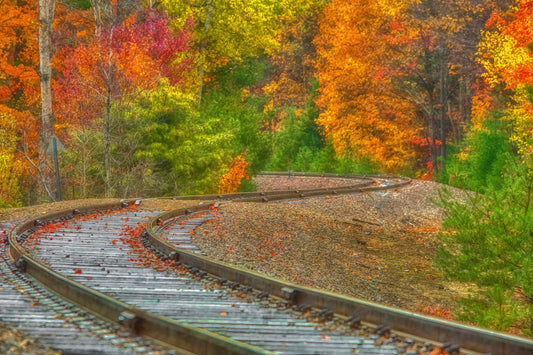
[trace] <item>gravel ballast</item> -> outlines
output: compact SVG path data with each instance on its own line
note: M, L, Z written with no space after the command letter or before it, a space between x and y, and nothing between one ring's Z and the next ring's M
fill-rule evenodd
M450 310L457 295L458 286L442 280L432 262L438 244L435 235L441 227L442 210L432 202L438 198L439 192L444 186L433 182L415 181L410 185L396 190L335 196L317 197L273 203L235 203L222 205L221 217L199 228L196 234L196 242L204 252L217 259L299 284L314 287L409 310L447 317L451 317ZM456 196L465 198L466 194L460 190L449 188ZM301 178L299 188L306 188L305 178ZM276 190L269 181L269 187Z
M438 243L434 236L441 226L442 210L432 202L445 185L424 181L413 181L411 185L395 190L358 194L318 197L270 203L221 203L221 217L199 228L194 235L199 247L211 257L303 285L311 286L409 310L447 317L456 297L464 290L464 286L444 282L431 262ZM260 176L253 179L259 191L320 188L353 185L355 180L341 178ZM14 209L0 210L0 223L11 223L54 211L119 200L78 200ZM141 206L141 210L164 211L196 205L200 202L165 199L146 199ZM463 191L447 187L453 194L462 198L466 196Z

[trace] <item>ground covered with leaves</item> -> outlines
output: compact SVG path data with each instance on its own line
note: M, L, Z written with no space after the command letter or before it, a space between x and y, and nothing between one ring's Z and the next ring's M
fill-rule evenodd
M457 297L466 291L465 286L444 281L431 261L438 245L435 235L441 227L442 211L435 203L443 186L434 182L413 181L412 185L394 190L359 194L319 197L270 203L239 203L223 204L217 218L199 228L195 233L196 242L210 257L296 283L339 293L374 302L446 318L453 318L453 305ZM354 184L354 180L298 177L285 178L259 177L253 180L261 191L329 187ZM0 223L7 225L54 211L118 201L114 200L85 200L81 201L68 201L16 209L0 210ZM166 199L146 199L139 208L146 210L165 211L194 205L200 202ZM21 335L3 327L1 334L16 339ZM460 190L448 188L459 198L465 198L466 194ZM23 346L30 343L20 338Z
M465 290L464 286L445 282L431 262L438 244L435 236L441 226L442 211L435 203L443 186L432 182L414 181L411 185L397 190L337 196L311 198L277 203L238 203L222 205L222 216L202 227L196 233L196 241L206 253L221 260L303 285L311 286L413 311L417 311L451 319L455 297ZM452 190L456 195L465 198L465 193L459 190Z

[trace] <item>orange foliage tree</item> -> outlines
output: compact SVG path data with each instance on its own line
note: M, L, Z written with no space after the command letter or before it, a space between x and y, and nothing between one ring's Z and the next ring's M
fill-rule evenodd
M484 38L480 45L479 56L479 61L486 71L482 74L483 82L488 89L479 93L476 107L479 111L480 121L488 111L497 107L503 109L504 114L503 119L510 123L512 130L510 139L516 146L524 161L531 164L530 168L533 172L533 56L533 34L531 30L533 23L533 0L520 0L517 7L510 10L505 13L495 13L487 23L488 30L484 32ZM500 99L486 102L480 99L489 95L490 92Z
M243 179L249 180L246 170L250 165L250 163L246 161L244 156L241 154L234 158L233 162L228 167L229 171L221 177L218 183L218 189L219 193L233 193L237 192L240 185Z
M338 154L359 158L370 157L388 171L398 171L410 166L416 158L416 153L412 146L411 139L419 137L420 123L416 121L417 109L414 104L401 98L395 90L392 73L388 65L394 61L396 53L390 49L386 41L380 39L394 25L394 21L405 7L404 3L393 1L364 1L333 0L325 9L316 41L319 57L317 67L320 86L320 94L317 102L322 110L318 122L325 134L332 142Z
M318 102L324 110L318 121L338 152L358 155L367 154L388 170L396 170L406 167L417 169L423 168L419 161L437 171L446 157L448 141L461 136L463 128L469 119L475 79L481 68L474 58L485 21L493 10L507 7L511 0L473 2L461 0L414 0L396 1L382 0L378 2L335 0L326 8L317 40L320 58L318 64L321 93Z
M504 8L512 1L508 0L498 1L486 0L474 2L462 0L422 0L412 2L401 18L402 30L390 34L390 38L398 44L393 48L401 53L401 61L396 62L397 71L403 74L397 76L398 91L407 99L416 104L424 127L423 134L426 138L429 157L428 164L437 171L442 169L447 155L448 142L462 137L463 129L470 119L472 98L474 91L476 76L482 69L475 60L475 55L481 36L481 30L494 9ZM409 40L400 41L405 38Z
M2 120L2 133L0 137L0 174L3 181L0 202L13 203L20 194L19 186L27 187L34 187L36 183L34 170L38 163L39 119L39 79L37 68L39 63L37 37L38 21L37 10L33 2L22 0L7 0L0 2L0 12L2 16L2 22L0 26L0 116Z
M66 47L55 60L62 75L55 84L56 96L56 113L60 126L68 128L101 129L104 137L104 169L103 173L107 197L113 194L111 181L112 177L111 147L113 123L112 110L116 105L129 99L143 91L156 88L160 79L165 77L173 84L179 82L189 63L187 60L178 60L177 56L188 50L190 22L183 30L173 32L169 27L169 17L163 13L152 10L138 11L119 22L121 14L113 14L121 9L111 10L110 24L105 26L97 24L94 36L87 36L85 27L81 27L77 35L87 40L72 48Z

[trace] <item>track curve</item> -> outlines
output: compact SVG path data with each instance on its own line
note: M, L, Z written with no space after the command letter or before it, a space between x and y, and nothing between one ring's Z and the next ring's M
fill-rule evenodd
M209 260L184 237L216 211L214 200L269 201L326 194L350 193L395 188L409 184L409 179L384 178L378 183L375 177L352 176L358 182L350 187L195 197L207 202L190 208L157 215L136 211L134 200L129 203L130 207L114 212L109 212L125 206L113 205L101 206L105 213L92 213L88 210L58 213L17 226L9 236L10 253L22 270L79 304L87 311L96 314L110 324L117 334L106 333L122 351L141 352L162 351L166 348L185 353L267 353L271 351L291 353L318 353L345 352L395 354L409 347L409 341L399 333L411 329L419 336L432 335L423 328L455 329L432 339L437 346L444 339L456 339L468 349L475 350L466 340L479 333L466 328L375 305L292 285ZM495 350L495 344L505 344L507 350L533 349L531 342L487 333L483 338ZM169 234L179 238L180 249L175 240L166 240L159 235L160 231L179 224L179 218L187 218L187 230ZM145 246L161 259L145 264L149 254L141 255ZM412 323L420 323L417 328L402 328L396 318ZM269 328L273 331L254 338L249 335ZM147 231L142 237L143 246L137 238L147 222ZM154 263L160 263L162 270L153 269ZM283 336L294 339L284 342L279 339ZM64 263L66 259L74 260L78 264ZM394 328L394 340L387 326ZM296 337L289 334L297 328ZM416 343L422 348L424 341ZM52 229L39 236L47 228ZM208 301L199 301L205 296ZM245 317L230 319L240 315Z

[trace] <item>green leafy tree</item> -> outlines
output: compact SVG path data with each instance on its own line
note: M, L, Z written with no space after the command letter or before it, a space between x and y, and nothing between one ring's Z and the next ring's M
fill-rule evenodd
M232 159L230 143L233 136L225 127L220 119L201 116L196 108L194 98L190 95L183 94L179 89L164 83L157 89L143 94L136 104L132 106L129 116L132 120L143 121L143 127L139 132L141 144L134 154L136 160L150 162L152 166L152 181L158 185L152 193L175 194L186 194L216 192L217 183L227 165Z
M186 20L193 18L196 24L195 31L196 47L198 51L198 73L197 82L198 86L197 97L198 103L202 102L205 74L229 62L241 62L247 58L274 53L280 45L275 35L280 28L280 16L287 16L291 17L308 7L307 1L301 0L294 1L260 0L189 0L185 1L163 0L163 5L168 13L181 19L179 24L183 24Z
M216 81L207 86L202 106L199 110L202 117L213 120L217 120L230 131L233 136L231 147L234 157L246 151L246 160L251 163L250 170L254 172L262 170L270 158L272 150L271 132L265 126L265 116L262 111L266 101L265 97L257 88L268 74L270 67L263 60L256 58L249 58L241 63L222 67L215 71Z
M531 168L527 163L509 161L500 188L487 187L485 193L476 195L470 198L466 204L443 197L446 212L445 231L438 235L443 244L438 253L437 261L448 277L465 282L474 283L478 289L474 296L461 302L460 316L466 320L478 322L482 326L493 328L499 330L506 330L512 325L517 325L531 336L533 329L533 211L531 206L533 179Z
M506 122L501 120L502 116L501 111L495 111L476 129L471 129L465 140L458 147L461 151L455 154L451 154L446 162L444 171L440 176L440 180L445 183L458 187L482 193L491 187L496 188L502 188L502 175L504 172L507 161L513 156L512 151L512 146L509 140L511 130L509 126Z

